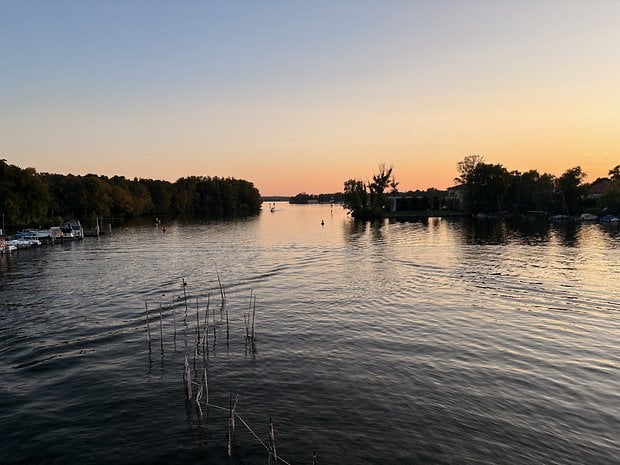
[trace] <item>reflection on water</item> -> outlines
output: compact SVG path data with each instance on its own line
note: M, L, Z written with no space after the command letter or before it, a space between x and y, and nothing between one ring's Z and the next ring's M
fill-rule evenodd
M617 239L620 235L620 228L616 225L570 222L554 224L548 221L512 219L502 220L485 218L481 219L461 218L425 218L417 220L406 222L392 220L392 224L400 223L425 226L429 233L439 230L442 225L452 230L448 233L443 227L442 232L465 244L496 245L516 244L533 245L555 242L567 247L588 247L602 238L606 241L607 246L613 247L618 245ZM363 223L352 223L349 227L352 233L368 226Z
M232 334L228 345L223 330L211 344L209 364L210 400L219 405L228 405L230 393L240 393L239 412L264 437L269 416L276 422L279 451L292 463L311 463L312 450L317 450L320 463L527 464L617 464L620 403L618 387L620 316L620 236L617 228L598 225L432 218L411 222L355 222L338 206L281 204L256 218L214 222L168 221L165 235L150 221L127 224L108 237L32 250L0 258L0 456L5 463L263 463L267 456L250 434L236 434L233 458L226 458L227 414L213 410L200 423L183 399L184 335L196 335L195 308L218 301L217 274L225 286ZM244 350L245 319L251 294L257 297L257 356L248 356ZM151 352L146 338L145 300L153 306ZM181 277L186 278L191 317L185 318ZM173 316L180 327L177 341L173 337ZM162 334L158 328L160 301L163 305Z

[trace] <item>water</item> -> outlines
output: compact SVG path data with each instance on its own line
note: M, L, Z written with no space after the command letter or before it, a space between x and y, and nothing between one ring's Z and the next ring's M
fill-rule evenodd
M258 441L237 421L232 458L227 458L227 412L211 408L201 420L184 399L183 366L185 341L194 344L196 298L202 313L210 296L210 310L219 308L217 272L226 288L231 337L227 348L225 322L216 310L217 340L209 339L209 394L211 403L228 408L230 394L240 394L237 412L266 442L269 418L273 419L279 453L291 464L311 463L314 449L320 464L619 464L620 412L620 232L600 225L513 225L432 219L425 222L354 224L339 206L278 204L278 209L248 220L170 224L165 237L149 222L115 230L113 236L32 250L0 258L0 463L116 464L133 463L266 464L267 454ZM257 355L245 354L243 313L248 312L251 293L256 296ZM183 328L184 305L181 277L187 278L188 328ZM146 336L145 301L150 307L151 353ZM164 319L162 356L159 320L160 303ZM178 326L175 351L173 316Z

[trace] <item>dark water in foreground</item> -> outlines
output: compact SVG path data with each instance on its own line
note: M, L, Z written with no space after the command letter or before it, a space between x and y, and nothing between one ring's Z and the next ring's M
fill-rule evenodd
M196 298L203 312L210 293L211 309L219 307L216 268L226 288L231 340L226 347L226 325L217 312L217 341L209 340L209 402L228 408L230 394L239 394L238 413L266 441L269 417L274 419L279 454L292 464L311 464L313 449L322 464L620 464L620 232L597 225L557 226L528 224L512 228L500 223L473 224L435 219L421 223L354 224L339 207L281 205L278 210L250 220L204 224L171 224L165 238L150 223L116 230L114 236L22 252L0 259L0 463L117 464L129 463L266 464L268 455L255 438L237 422L232 458L226 458L227 413L211 408L201 420L185 402L182 378L185 340L193 360ZM251 292L256 295L257 356L245 354L243 314L248 311ZM189 308L186 330L183 326L184 305L181 277L186 277ZM151 308L151 355L148 349L145 320L145 300ZM159 318L160 302L164 320L162 357ZM175 351L173 314L178 328Z

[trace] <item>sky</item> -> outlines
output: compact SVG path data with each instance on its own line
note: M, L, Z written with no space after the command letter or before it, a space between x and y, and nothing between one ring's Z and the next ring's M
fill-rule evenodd
M338 192L348 178L370 179L382 163L393 166L400 191L453 186L457 162L474 153L489 163L500 163L509 170L537 170L557 175L579 164L592 182L620 163L620 1L616 0L328 0L167 1L149 0L0 0L0 157L11 164L48 173L116 175L174 181L189 175L233 177L253 182L263 195Z

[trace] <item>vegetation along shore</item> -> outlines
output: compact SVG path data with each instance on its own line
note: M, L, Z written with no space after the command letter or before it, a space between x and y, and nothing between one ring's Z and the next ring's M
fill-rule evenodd
M33 168L23 168L8 164L6 160L0 160L0 206L4 227L14 230L32 226L47 227L60 224L63 220L77 218L87 225L99 218L130 218L144 215L163 216L173 216L186 213L212 218L247 216L254 215L260 211L261 201L259 190L249 181L231 178L193 176L183 177L172 183L167 181L135 178L131 180L121 176L108 177L92 174L82 176L39 173Z
M400 192L393 168L382 164L370 182L352 178L344 182L343 192L327 194L307 194L303 192L289 198L289 203L342 203L355 219L396 218L467 215L501 217L508 216L547 217L564 220L579 219L613 218L620 214L620 164L609 170L608 176L586 184L586 173L578 166L568 169L559 177L533 169L525 172L510 171L500 164L486 163L481 155L469 155L457 164L458 176L454 179L455 185L445 190L434 189ZM88 174L83 176L39 173L33 168L20 168L0 159L0 210L2 214L2 228L14 230L35 226L53 226L69 219L78 219L87 225L99 218L130 218L144 215L171 216L188 213L204 218L238 217L259 214L262 201L258 189L249 181L230 178L195 176L182 177L173 183L169 181Z
M456 185L444 191L435 189L411 192L399 192L392 168L382 164L370 182L351 178L344 183L344 204L354 218L367 219L387 217L470 215L499 217L506 216L550 217L557 220L608 218L620 214L620 164L609 170L609 177L599 178L590 183L585 183L586 173L578 166L568 169L559 177L533 170L525 172L509 171L500 164L487 164L480 155L469 155L456 165L459 176L454 179Z

